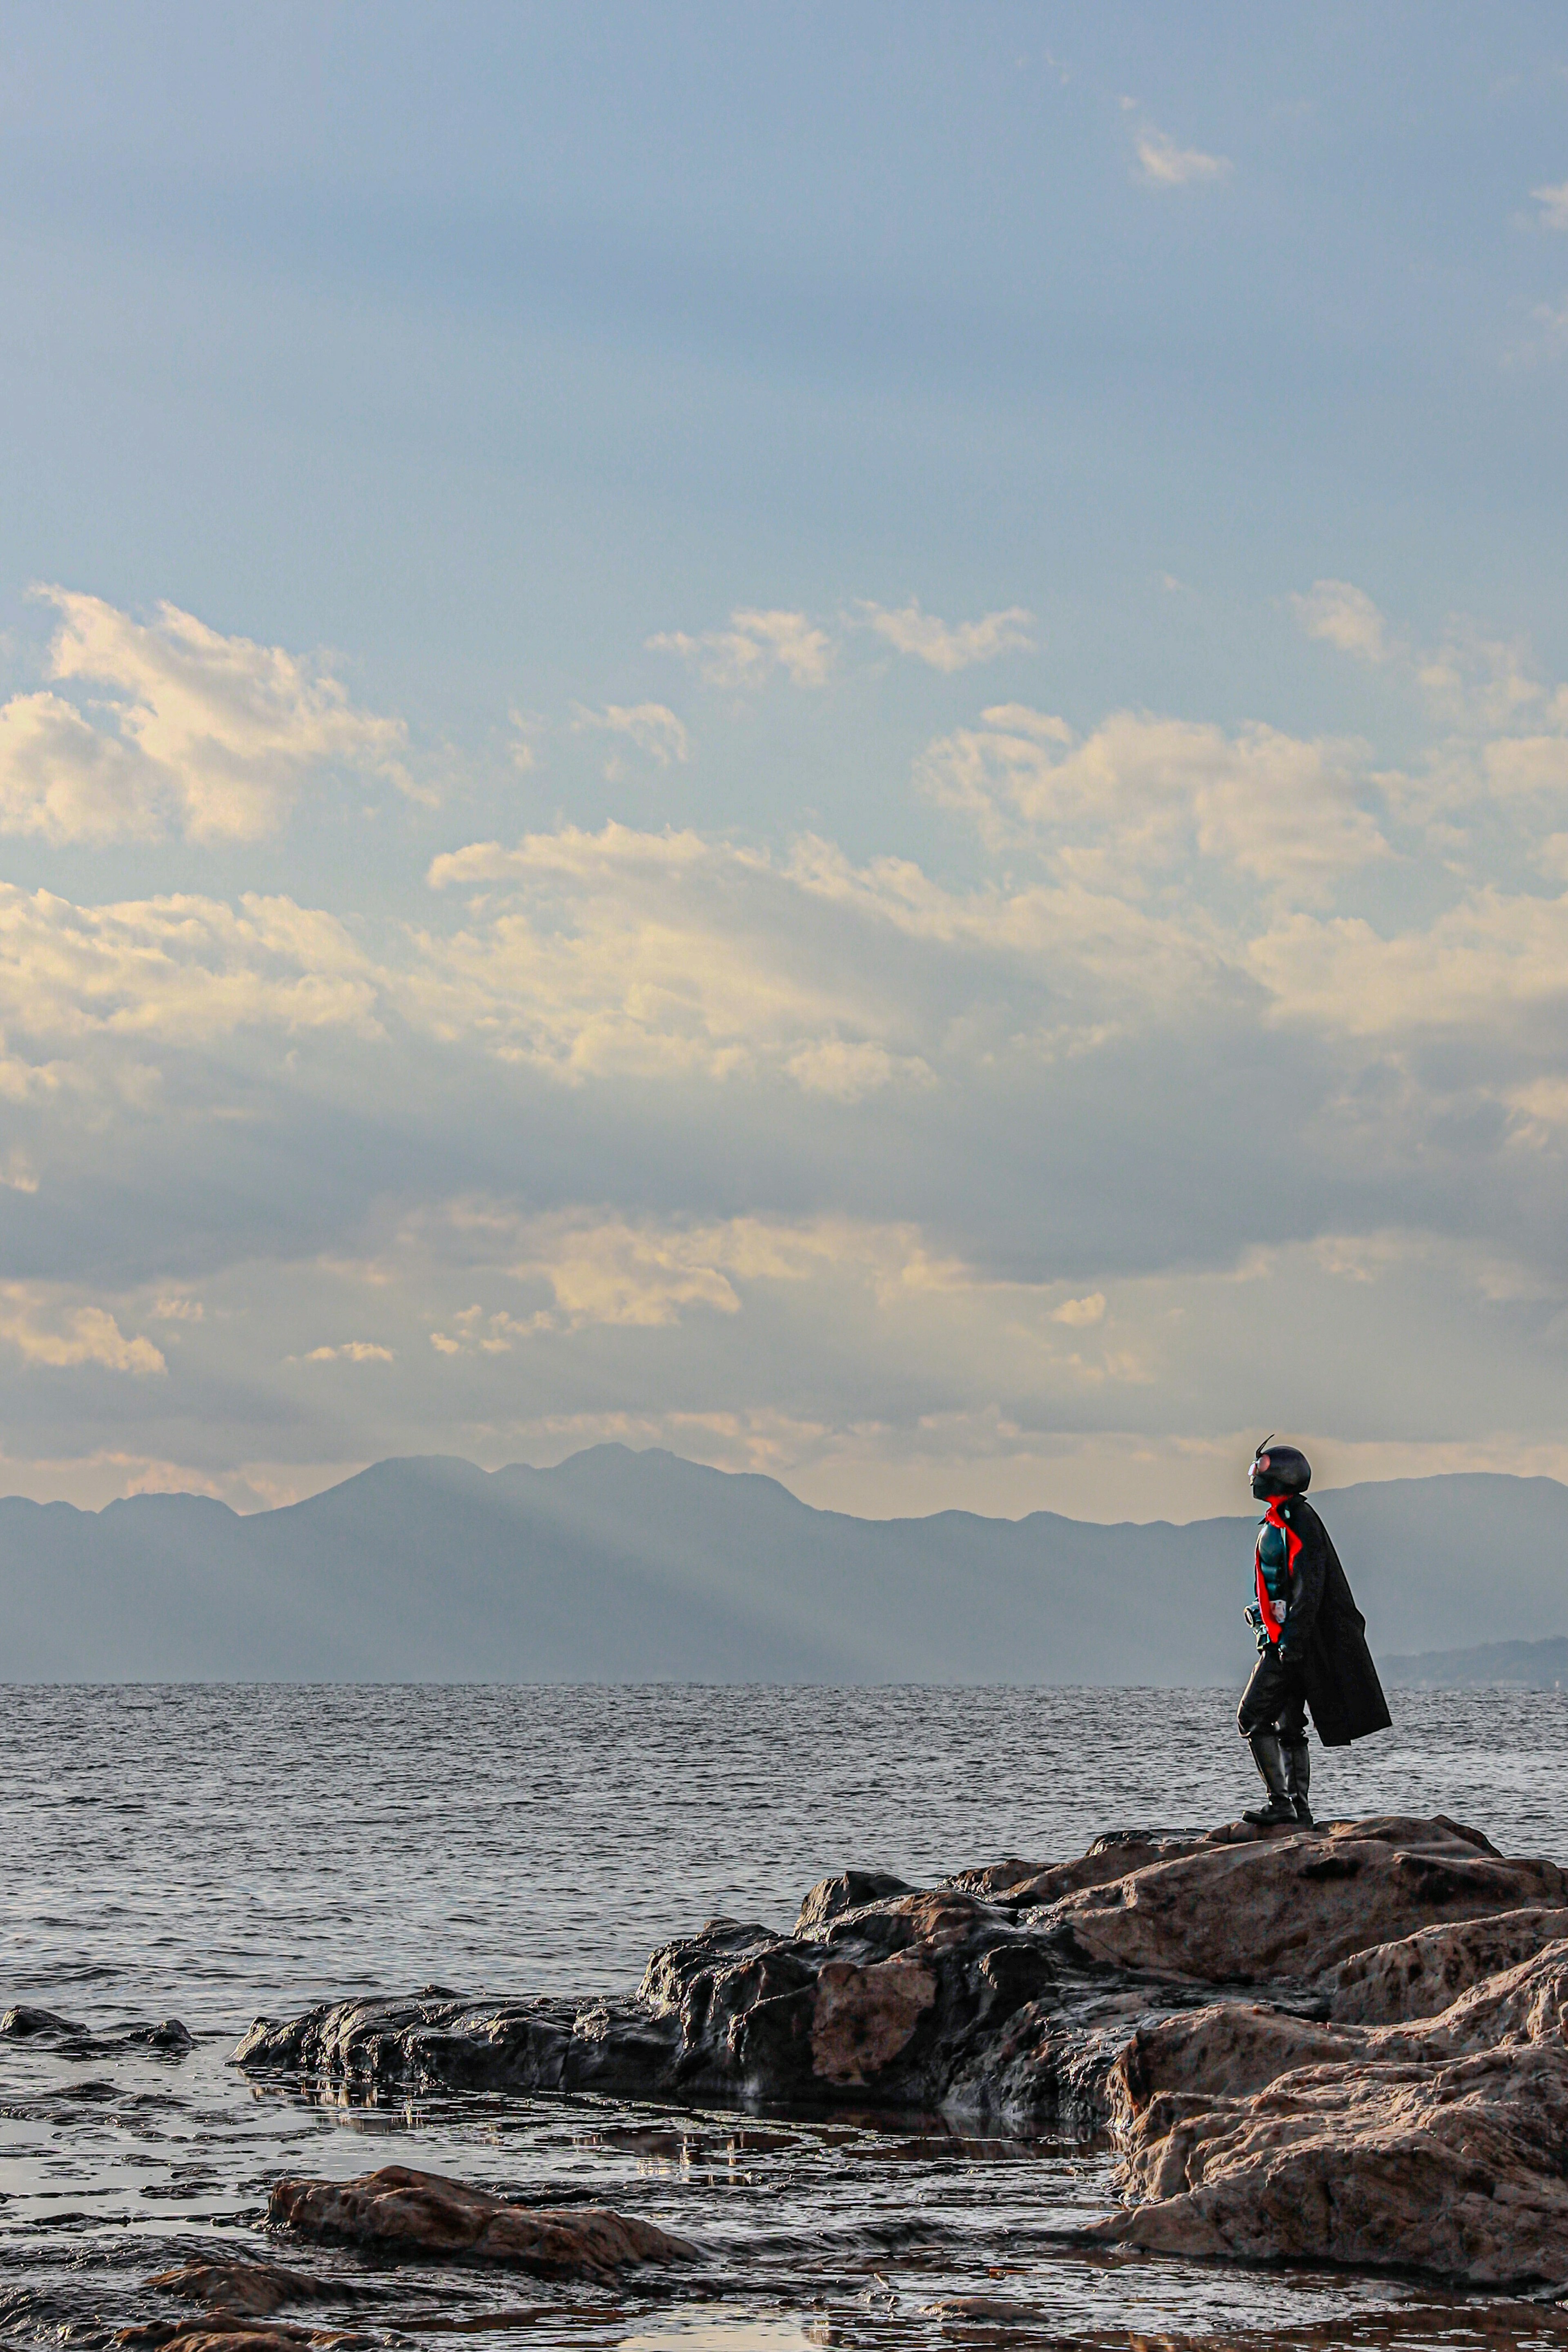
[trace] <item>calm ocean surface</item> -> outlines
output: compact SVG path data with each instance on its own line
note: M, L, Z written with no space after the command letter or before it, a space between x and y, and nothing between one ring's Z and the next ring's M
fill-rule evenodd
M0 2000L51 2007L97 2026L178 2015L199 2038L191 2056L75 2061L0 2043L0 2342L92 2341L150 2314L145 2276L216 2242L257 2252L266 2189L281 2170L347 2174L398 2159L520 2189L603 2196L702 2238L731 2264L727 2297L703 2308L588 2296L531 2310L533 2333L577 2342L713 2346L937 2342L943 2324L920 2306L954 2293L1006 2293L1037 2312L1039 2342L1563 2343L1562 2319L1519 2305L1448 2304L1398 2284L1068 2255L1047 2234L1111 2201L1105 2155L851 2126L775 2126L598 2102L450 2100L354 2111L249 2084L223 2063L250 2019L343 1993L439 1983L468 1990L596 1992L634 1984L651 1946L718 1913L786 1926L813 1881L855 1864L927 1879L1007 1853L1059 1859L1110 1827L1203 1825L1233 1817L1257 1787L1233 1724L1234 1694L1049 1690L127 1686L0 1690ZM1568 1699L1554 1693L1399 1694L1395 1731L1343 1754L1312 1753L1320 1812L1446 1811L1483 1827L1502 1848L1568 1860ZM467 2332L511 2342L525 2294L468 2283Z

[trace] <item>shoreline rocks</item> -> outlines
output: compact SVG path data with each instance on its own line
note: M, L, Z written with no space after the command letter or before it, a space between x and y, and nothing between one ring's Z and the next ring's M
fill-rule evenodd
M1482 2284L1568 2277L1568 1876L1553 1863L1504 1858L1481 1833L1454 1822L1384 1816L1314 1832L1119 1832L1065 1864L1004 1862L921 1889L879 1873L850 1872L812 1888L790 1933L721 1919L654 1952L636 1996L595 2001L468 2000L437 1987L402 2000L339 2001L279 2024L258 2020L234 2055L247 2071L300 2074L353 2097L417 2088L605 2093L668 2102L786 2109L933 2110L1038 2135L1114 2136L1130 2206L1097 2227L1100 2240L1168 2252L1419 2268Z

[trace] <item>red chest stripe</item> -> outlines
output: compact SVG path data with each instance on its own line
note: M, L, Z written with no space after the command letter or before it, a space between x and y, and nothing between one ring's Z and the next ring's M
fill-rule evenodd
M1259 1549L1255 1547L1255 1579L1258 1597L1266 1632L1271 1643L1279 1643L1282 1622L1275 1615L1261 1564ZM1282 1532L1286 1541L1288 1575L1293 1579L1298 1557L1302 1548L1302 1540L1279 1514L1279 1497L1270 1499L1265 1517L1266 1523Z

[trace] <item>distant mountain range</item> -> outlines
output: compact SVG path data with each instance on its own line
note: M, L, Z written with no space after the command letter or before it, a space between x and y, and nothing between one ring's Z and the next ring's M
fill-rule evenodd
M1390 1680L1405 1687L1456 1688L1510 1685L1538 1688L1561 1688L1568 1684L1568 1637L1558 1636L1536 1641L1492 1643L1471 1647L1390 1656L1384 1664Z
M605 1444L545 1471L520 1465L488 1474L459 1459L388 1460L300 1505L243 1517L207 1497L138 1496L94 1513L15 1498L0 1501L0 1680L647 1681L1238 1685L1252 1663L1245 1624L1253 1523L1246 1515L1183 1526L1089 1524L1042 1512L1016 1522L956 1512L876 1522L810 1508L770 1478L721 1473L660 1453ZM1568 1643L1542 1641L1567 1620L1568 1488L1549 1480L1478 1475L1366 1485L1316 1497L1339 1547L1389 1681L1472 1681L1456 1656L1498 1658L1498 1679L1523 1679L1510 1661Z

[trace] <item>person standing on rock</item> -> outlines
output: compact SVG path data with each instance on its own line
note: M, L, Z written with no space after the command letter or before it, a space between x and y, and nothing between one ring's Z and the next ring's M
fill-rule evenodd
M1258 1449L1248 1473L1253 1496L1266 1505L1254 1549L1255 1600L1245 1612L1256 1633L1258 1659L1237 1713L1239 1732L1248 1744L1268 1793L1268 1803L1243 1815L1250 1824L1312 1826L1306 1717L1309 1708L1323 1745L1338 1747L1391 1726L1391 1717L1348 1580L1322 1521L1305 1498L1312 1472L1300 1450L1268 1440Z

